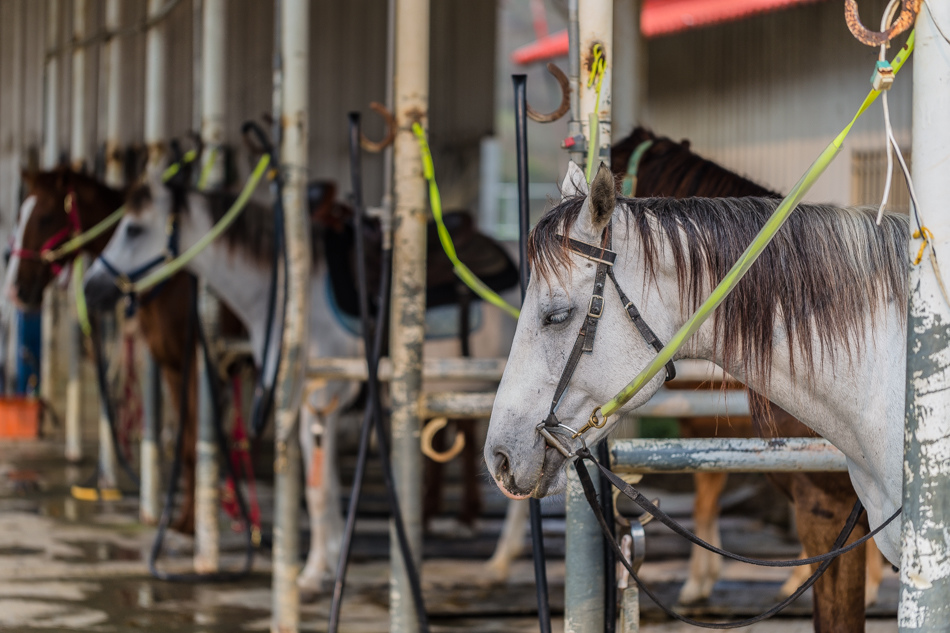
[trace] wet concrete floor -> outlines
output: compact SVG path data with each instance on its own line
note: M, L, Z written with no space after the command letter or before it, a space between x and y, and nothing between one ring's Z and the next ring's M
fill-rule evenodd
M81 502L69 496L70 484L87 480L94 468L90 465L67 465L62 458L62 443L53 441L0 442L0 630L193 633L270 630L270 551L258 552L252 574L242 581L218 584L182 584L156 580L149 575L146 563L156 529L138 523L138 501L132 494L116 502ZM424 572L426 601L432 615L432 631L511 632L537 631L532 569L529 559L518 560L507 583L495 583L482 567L500 529L500 517L483 521L479 537L465 541L449 536L428 539ZM387 521L378 515L361 521L346 593L342 631L354 633L388 632L388 602ZM756 570L729 564L709 606L691 613L724 617L739 595L745 596L735 616L766 608L785 575L779 570ZM555 631L563 631L563 517L546 521L550 559L548 569ZM796 552L795 545L759 526L754 529L762 535L759 546L749 540L750 522L728 517L723 520L724 543ZM661 555L662 560L648 560L643 575L657 584L663 596L673 598L686 574L685 560ZM160 566L169 572L191 572L192 539L170 532ZM791 616L744 630L757 632L796 633L811 630L807 600L802 599ZM877 614L882 617L870 621L867 630L875 633L896 630L892 612L896 603L896 578L889 572ZM306 596L301 611L302 631L325 631L329 604L328 596ZM222 522L223 566L236 567L241 560L241 539ZM643 631L679 633L688 629L658 620L655 609L645 606ZM649 537L653 553L683 551L679 543L659 534ZM259 483L266 532L272 493L266 483ZM490 496L487 505L497 510L504 507ZM678 502L688 507L686 496Z

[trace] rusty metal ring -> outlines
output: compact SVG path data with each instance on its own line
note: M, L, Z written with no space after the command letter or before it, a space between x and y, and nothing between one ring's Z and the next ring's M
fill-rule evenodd
M433 419L425 425L421 433L420 439L421 449L424 455L439 463L445 463L455 458L464 449L465 443L465 439L463 435L457 432L452 447L446 451L442 452L436 451L432 445L432 441L436 433L447 425L448 419L443 417Z
M886 31L880 32L870 30L861 23L856 0L845 0L845 19L850 31L858 41L869 46L879 46L887 43L892 39L912 26L920 9L922 0L902 0L900 12L893 24Z
M556 78L560 86L562 95L561 102L557 109L547 114L540 113L533 109L530 104L526 104L526 108L527 116L533 120L540 123L549 123L557 120L564 116L568 111L570 107L570 96L571 90L568 78L558 66L549 62L546 67L550 74Z
M385 148L392 144L395 138L396 130L396 120L389 110L382 104L378 102L370 102L370 108L376 112L383 118L386 125L386 132L383 139L377 142L369 139L361 132L360 137L360 144L361 148L369 152L376 153L382 152Z

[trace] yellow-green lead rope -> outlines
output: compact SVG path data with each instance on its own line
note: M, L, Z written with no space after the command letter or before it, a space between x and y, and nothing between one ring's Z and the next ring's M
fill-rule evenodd
M691 318L682 326L648 366L613 398L599 408L604 418L613 414L627 402L664 368L678 350L699 328L725 299L760 255L810 188L836 156L849 132L858 118L880 96L880 91L871 90L852 120L825 149L780 204L760 232L733 267ZM912 31L906 43L892 61L895 76L912 53L915 43L915 32Z
M412 129L418 141L422 158L424 176L428 183L429 195L431 211L436 223L439 237L443 249L453 265L455 274L474 292L484 300L500 308L517 320L519 314L519 310L505 301L502 297L488 287L463 263L459 260L451 237L443 219L441 200L434 174L434 166L424 130L418 123L414 123Z

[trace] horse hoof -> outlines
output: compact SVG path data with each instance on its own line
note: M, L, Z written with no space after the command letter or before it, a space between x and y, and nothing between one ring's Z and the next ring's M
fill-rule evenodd
M699 582L692 581L688 581L682 588L676 604L685 606L698 604L709 599L710 592L704 591Z

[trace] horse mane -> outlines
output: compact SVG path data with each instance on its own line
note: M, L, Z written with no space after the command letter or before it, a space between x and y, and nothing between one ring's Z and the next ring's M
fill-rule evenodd
M275 243L274 213L272 208L253 200L248 202L247 206L237 217L233 223L223 235L231 251L239 250L251 257L258 264L268 267L272 265ZM216 223L228 212L238 196L228 192L201 192L208 206L212 223ZM321 259L323 252L322 227L309 221L311 237L311 263L317 264Z
M769 197L780 197L779 193L770 190L719 165L692 152L688 141L676 142L667 137L657 136L647 128L637 127L629 136L613 146L611 152L612 173L622 176L627 173L629 161L636 148L642 143L649 140L653 142L640 159L637 172L637 187L634 193L637 197L664 196L680 198L697 196L706 197L742 197L746 196Z
M906 215L885 213L880 226L875 225L875 209L802 204L791 216L762 255L714 314L714 346L728 367L740 362L750 381L767 386L773 346L781 340L776 331L783 328L790 353L798 349L811 369L818 358L834 361L835 346L844 345L850 359L855 345L863 341L867 319L874 321L890 302L897 302L901 316L907 295L909 220ZM619 198L613 221L625 220L639 240L640 252L653 283L662 256L668 252L675 264L681 308L694 311L734 264L779 204L775 198ZM533 270L545 280L570 268L571 262L565 242L586 198L577 195L562 202L543 217L529 236L528 251Z
M48 171L23 172L23 179L31 192L43 190L52 194L60 194L65 195L70 188L76 190L81 202L90 202L83 194L89 190L93 190L93 198L102 201L105 206L114 209L121 205L125 195L123 191L111 187L92 176L72 169L68 167L58 167Z

